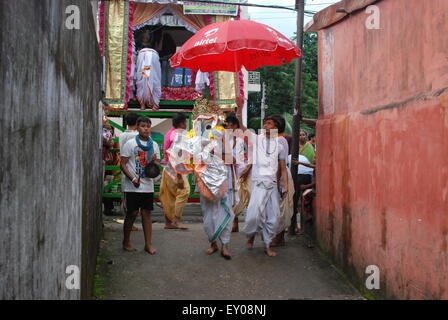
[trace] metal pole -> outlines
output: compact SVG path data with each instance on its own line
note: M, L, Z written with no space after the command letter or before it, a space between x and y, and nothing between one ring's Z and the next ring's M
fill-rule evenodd
M262 86L262 92L261 109L261 120L260 118L261 123L261 127L259 128L263 128L263 120L265 117L265 83L263 83Z
M299 144L300 122L302 117L301 104L301 91L302 69L302 58L296 60L295 85L294 103L294 107L292 141L292 150L291 154L292 158L298 158ZM303 34L304 14L305 0L295 0L295 8L297 12L297 30L296 34L297 38L297 45L302 51L303 45ZM291 225L289 229L289 234L294 235L295 233L297 208L298 204L298 195L300 194L300 190L296 190L296 194L294 197L294 207L295 211L293 217ZM294 180L294 184L297 189L298 185L298 166L291 164L292 174Z

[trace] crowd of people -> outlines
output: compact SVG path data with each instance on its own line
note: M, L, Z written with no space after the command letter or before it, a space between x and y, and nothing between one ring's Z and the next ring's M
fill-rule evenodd
M261 236L265 253L271 257L278 255L272 248L285 245L285 233L292 224L294 232L299 232L300 220L295 214L306 212L315 190L314 174L316 149L314 135L308 136L305 130L300 130L300 144L299 155L297 159L291 157L291 145L292 137L285 135L285 119L277 114L264 118L262 132L258 134L244 127L234 113L230 113L221 124L230 133L222 136L223 150L220 156L225 165L225 193L222 198L211 199L201 195L200 199L204 228L210 242L205 254L212 254L220 250L224 259L231 259L230 246L231 232L239 232L238 218L246 209L244 231L247 237L246 248L252 249L257 235ZM161 153L158 144L151 139L151 121L147 116L140 117L133 113L126 115L127 130L120 135L119 142L121 152L119 164L123 174L122 187L126 215L124 225L123 250L136 251L130 240L131 231L136 229L133 225L138 214L142 215L142 223L145 239L145 250L152 255L158 251L152 246L152 224L151 215L154 199L154 182L145 169L150 163L160 165ZM182 215L190 193L190 186L186 174L168 169L170 162L170 148L187 128L187 117L180 112L172 118L172 127L165 136L163 147L165 169L162 173L159 197L165 215L165 229L189 229L182 221ZM291 172L291 165L298 165L298 179L293 179Z

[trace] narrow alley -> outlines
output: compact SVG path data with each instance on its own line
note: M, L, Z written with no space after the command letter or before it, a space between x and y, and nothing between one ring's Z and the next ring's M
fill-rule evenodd
M165 230L161 209L157 207L153 215L153 242L158 253L152 256L143 251L143 233L140 223L135 224L140 230L132 233L133 245L140 250L136 252L125 252L121 247L123 225L114 221L123 218L118 216L106 217L104 221L104 239L101 243L99 271L96 290L97 298L110 299L149 299L153 300L180 299L206 300L237 299L300 299L362 299L358 292L340 276L333 266L322 257L316 247L309 248L307 239L303 236L287 237L287 246L277 249L278 257L270 258L263 253L261 240L257 237L254 249L250 250L245 248L245 237L242 229L244 224L240 222L240 232L232 233L231 242L232 260L226 261L217 253L209 257L203 252L209 244L203 229L199 206L191 203L185 210L185 221L190 230Z

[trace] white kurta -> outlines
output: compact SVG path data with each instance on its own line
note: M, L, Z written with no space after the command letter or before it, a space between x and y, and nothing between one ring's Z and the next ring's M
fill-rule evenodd
M213 242L218 240L224 245L228 245L230 241L230 236L233 224L234 214L229 203L229 199L225 196L221 199L212 201L209 201L201 195L200 200L203 218L204 229L207 235L210 242Z
M136 79L137 97L139 101L149 105L159 104L161 95L161 67L158 53L154 50L149 48L145 48L140 50L137 56L136 73Z

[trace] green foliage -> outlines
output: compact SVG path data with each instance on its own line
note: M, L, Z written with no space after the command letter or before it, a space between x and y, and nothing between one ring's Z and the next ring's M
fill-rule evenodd
M303 73L311 75L310 80L314 81L318 80L317 72L318 68L318 58L317 39L317 35L313 33L304 33L303 44Z
M105 283L104 270L105 259L99 256L97 258L96 267L96 271L94 277L94 298L96 299L103 300L107 298L105 292Z
M266 115L279 114L284 116L288 124L286 130L286 134L291 134L292 120L292 116L294 112L295 63L295 62L278 66L268 66L262 67L257 70L261 73L261 82L266 84L266 104L268 107L266 110ZM302 65L302 88L301 105L303 118L317 118L318 92L318 86L317 81L318 77L317 54L317 35L308 33L304 33ZM261 93L249 93L248 114L248 128L260 129ZM301 122L301 128L308 129L309 132L315 130Z

